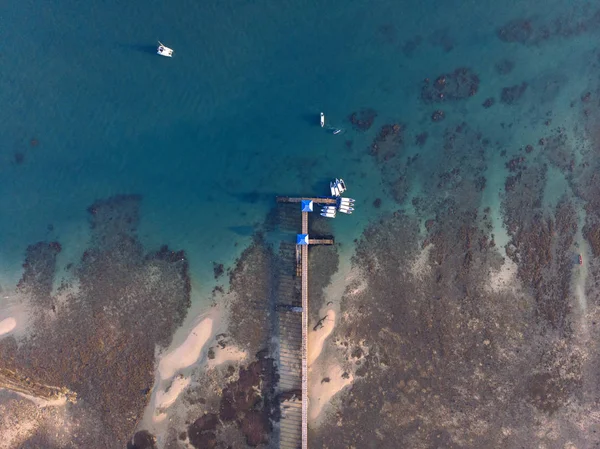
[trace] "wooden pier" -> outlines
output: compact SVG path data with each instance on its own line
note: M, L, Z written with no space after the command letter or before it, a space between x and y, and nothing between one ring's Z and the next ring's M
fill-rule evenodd
M307 357L308 353L307 349L308 331L308 249L309 245L302 245L302 276L301 280L302 314L302 445L302 449L308 449L307 438L307 434L308 428L307 424L308 414L308 374ZM308 212L302 212L302 234L308 234Z
M316 204L324 204L333 205L337 204L337 199L334 197L297 197L277 196L275 200L279 203L300 203L305 200L310 201Z
M334 239L309 239L309 245L334 245Z
M299 313L283 312L279 320L281 346L280 351L280 367L281 373L280 388L284 389L281 396L285 398L281 404L280 439L280 448L287 449L308 448L307 436L308 432L308 326L309 313L308 276L308 252L310 245L333 245L335 241L331 238L312 238L308 237L308 241L302 244L297 244L295 250L295 275L301 279L301 320L297 321ZM304 200L311 201L316 204L336 204L337 200L332 197L325 198L305 197L298 198L292 197L277 197L277 203L300 203ZM308 222L309 212L302 211L301 235L308 236L309 232ZM301 357L301 363L298 368L296 354Z

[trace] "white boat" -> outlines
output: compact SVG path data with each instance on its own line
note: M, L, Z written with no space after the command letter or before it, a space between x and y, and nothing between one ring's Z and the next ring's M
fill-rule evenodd
M342 131L342 129L335 129L333 132L334 135L340 134Z
M340 193L342 193L347 190L347 188L343 179L336 179L336 183L340 191Z
M320 126L323 128L325 125L325 117L323 112L321 112L320 115Z
M171 48L167 47L164 45L159 41L159 45L157 49L157 54L167 57L172 57L173 53L173 51Z
M348 208L350 209L339 209L339 212L347 214L352 214L354 210L353 208Z
M354 204L355 200L351 198L340 198L340 203L343 204Z
M321 212L321 214L320 215L327 218L335 218L336 214L334 210L333 212Z
M331 182L330 184L331 194L332 196L339 197L341 193L336 183L335 182Z
M354 209L355 208L348 205L340 205L338 209L341 210L351 210L353 211Z
M321 212L335 212L336 210L337 209L333 206L329 207L326 207L325 209L325 207L321 209Z

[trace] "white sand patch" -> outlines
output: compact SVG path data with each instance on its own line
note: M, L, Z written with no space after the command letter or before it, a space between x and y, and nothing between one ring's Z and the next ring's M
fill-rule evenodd
M336 315L333 310L328 310L326 313L327 318L323 322L323 327L315 331L311 331L308 336L308 354L307 361L309 367L316 361L322 352L325 341L329 336L335 327L335 319Z
M431 266L429 262L430 254L433 245L428 245L418 253L419 254L413 263L409 266L409 270L414 277L421 280L431 273Z
M170 378L180 370L191 366L197 362L201 355L202 351L212 334L213 324L213 318L207 317L194 327L184 342L174 350L168 353L160 360L158 370L161 378L166 379Z
M169 387L162 391L157 392L155 400L157 409L162 409L170 407L176 400L179 396L189 385L191 381L189 377L185 377L180 375L175 378Z
M319 312L319 317L326 317L321 328L314 331L310 330L308 337L309 392L310 399L309 404L309 418L311 425L318 426L324 416L323 412L334 396L344 388L353 382L353 377L350 372L346 378L342 378L343 369L335 360L337 354L341 354L340 349L328 340L336 325L336 319L339 315L340 307L340 301L343 295L350 296L359 295L368 287L360 269L352 268L348 257L340 259L340 270L333 276L331 284L325 290L326 304Z
M0 323L0 336L8 333L15 329L17 324L16 320L12 317L11 317L1 320Z
M490 271L489 276L489 281L487 285L489 291L496 293L506 290L512 290L518 285L517 272L517 265L512 260L505 256L505 261L499 270L495 271Z
M226 362L233 362L238 363L244 360L248 355L246 351L241 350L236 347L231 346L224 348L218 347L214 349L215 357L208 360L208 368L211 369L216 367Z
M3 295L0 300L0 323L1 323L8 319L14 320L15 326L5 332L10 332L14 337L18 338L26 335L28 331L28 325L30 321L30 317L27 304L28 304L28 299L25 295L18 293L7 294ZM3 325L7 327L13 321L8 321ZM0 335L4 334L0 328Z
M154 424L159 424L163 422L168 417L167 413L157 412L159 411L157 411L152 418L153 425Z
M208 364L206 354L207 348L214 343L215 335L224 331L225 323L223 317L223 312L220 307L210 307L207 312L206 306L203 310L198 309L198 313L188 318L182 327L177 330L170 348L159 356L159 361L155 376L154 388L143 417L136 430L149 430L157 439L157 447L163 448L166 440L166 434L170 422L178 417L181 412L181 404L180 397L193 382L195 370L205 370ZM220 356L223 361L238 355L238 351L233 349L229 352L225 352Z
M312 374L310 385L309 419L312 426L318 426L322 420L319 419L321 413L325 410L325 406L330 403L331 399L340 391L345 387L349 385L353 382L353 376L349 372L347 378L342 378L343 371L342 367L333 363L319 375ZM329 382L321 382L325 378L329 378Z

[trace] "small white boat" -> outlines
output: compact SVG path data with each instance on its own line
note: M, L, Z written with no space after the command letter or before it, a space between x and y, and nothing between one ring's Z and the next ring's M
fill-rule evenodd
M157 54L167 57L172 57L173 53L173 51L171 48L167 47L164 45L159 41L159 45L157 49Z
M321 112L320 115L320 126L323 128L325 125L325 117L323 112Z
M326 213L322 212L320 215L327 218L335 218L336 214L334 213L328 213L330 212Z
M340 207L339 212L347 214L352 214L354 210L353 208L345 209L341 209Z
M332 207L324 208L322 208L321 212L326 212L324 213L331 212L335 212L336 210L336 209L333 205Z
M347 190L347 188L343 179L336 179L336 183L338 188L339 188L340 193L342 193Z
M331 182L330 185L331 195L335 197L339 197L341 193L336 183L335 182Z
M335 129L333 132L334 135L340 134L342 131L342 129Z
M352 204L356 201L354 199L350 198L340 198L340 203L343 204Z

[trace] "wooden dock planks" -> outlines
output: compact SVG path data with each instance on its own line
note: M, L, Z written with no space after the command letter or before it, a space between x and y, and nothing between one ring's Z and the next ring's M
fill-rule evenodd
M309 239L309 245L334 245L335 243L333 239Z
M277 196L275 200L279 203L299 203L305 200L309 200L316 204L337 204L337 198L333 197L297 197Z
M308 374L307 359L308 351L307 351L308 329L308 245L302 245L302 278L301 282L302 310L302 445L302 449L308 449L307 441L308 427L307 421L308 419ZM302 234L308 234L308 212L302 212Z
M279 388L287 394L286 399L281 404L282 417L280 423L280 448L285 449L308 449L308 359L308 313L309 309L308 288L308 250L310 245L335 245L334 238L309 238L308 245L295 245L295 270L296 278L301 277L301 298L302 314L287 312L280 315L279 323L280 337L280 379ZM303 200L311 200L316 203L325 204L336 204L337 200L333 198L316 198L304 197L300 198L282 197L277 197L277 203L299 203ZM309 212L302 212L301 234L309 234L308 220ZM291 259L293 253L288 252Z

